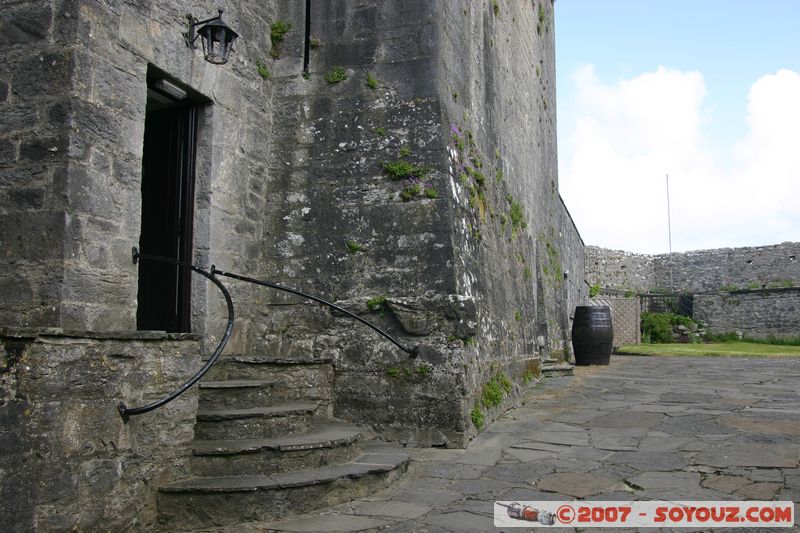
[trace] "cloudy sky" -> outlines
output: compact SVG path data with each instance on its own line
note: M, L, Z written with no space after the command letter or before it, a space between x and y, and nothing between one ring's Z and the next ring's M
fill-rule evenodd
M560 0L555 3L558 107L559 176L561 193L586 243L637 252L663 253L669 250L666 178L669 174L672 250L679 251L800 241L800 0L765 0L757 2L738 0Z

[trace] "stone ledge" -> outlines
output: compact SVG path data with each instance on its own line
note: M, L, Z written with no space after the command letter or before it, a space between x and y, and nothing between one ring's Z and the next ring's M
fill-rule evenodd
M152 340L193 341L202 340L203 336L195 333L170 333L163 331L114 331L106 332L71 330L55 327L0 327L0 337L36 339L42 337L61 337L81 339L112 340L137 340L141 341Z

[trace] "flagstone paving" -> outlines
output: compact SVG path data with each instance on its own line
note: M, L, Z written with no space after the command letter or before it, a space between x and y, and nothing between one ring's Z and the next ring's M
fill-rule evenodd
M800 358L670 358L614 356L609 367L577 367L575 375L549 378L530 391L523 406L511 411L476 438L466 450L410 450L413 460L406 475L391 487L355 502L290 520L208 530L215 533L279 531L296 532L325 531L446 532L495 531L492 516L494 500L694 500L799 500L800 488Z

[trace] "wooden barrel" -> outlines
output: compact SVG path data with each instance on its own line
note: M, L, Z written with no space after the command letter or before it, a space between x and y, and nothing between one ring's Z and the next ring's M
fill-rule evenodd
M609 306L577 306L575 312L572 330L572 342L576 361L576 365L609 365L613 344L613 332L611 312Z

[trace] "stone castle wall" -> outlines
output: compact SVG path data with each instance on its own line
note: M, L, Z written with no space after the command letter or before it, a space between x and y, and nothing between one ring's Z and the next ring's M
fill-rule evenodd
M618 292L669 292L694 294L694 316L708 323L711 333L743 332L746 336L761 338L772 336L787 337L800 337L800 329L797 322L797 311L800 307L800 295L796 289L800 284L800 243L788 242L770 246L715 249L672 254L644 255L587 246L587 282Z
M215 14L215 4L190 2L57 2L41 0L10 5L4 14L0 56L6 67L0 77L0 241L7 267L0 276L0 326L86 330L86 342L30 336L23 347L32 373L44 376L54 364L77 382L98 383L101 391L63 385L58 394L19 373L2 406L13 446L43 447L45 433L67 433L79 441L99 427L108 446L80 452L55 449L48 457L64 461L70 487L45 486L41 496L28 484L31 506L17 509L27 520L61 506L53 520L74 520L80 507L99 524L114 512L121 521L151 516L148 505L118 508L112 500L121 493L150 498L150 490L183 463L192 400L143 421L138 448L121 447L109 434L131 432L113 419L119 389L132 397L158 394L143 384L147 374L163 375L167 386L195 364L177 369L166 353L184 348L166 342L156 350L164 358L140 363L140 354L152 346L133 340L96 338L136 328L137 270L130 253L141 232L141 178L148 72L158 72L205 99L198 132L194 238L195 263L286 284L336 302L369 318L410 346L424 345L424 355L417 362L358 323L292 296L228 280L238 316L227 353L263 353L284 361L332 358L335 369L335 413L389 439L416 445L462 446L478 432L470 412L482 409L486 425L519 398L545 357L568 358L570 321L574 306L585 301L583 241L558 195L553 1L492 2L341 0L312 3L310 71L303 76L304 2L239 0L226 4L225 21L242 35L229 65L211 66L183 42L187 12L201 18ZM227 309L203 281L193 286L192 328L205 347L216 344ZM480 401L485 386L502 373L512 384L501 405L487 406ZM58 472L15 460L3 483L3 494L28 472L59 478ZM155 452L163 416L176 416L179 432L173 451ZM82 402L93 408L70 414L69 428L37 406L27 420L24 403L41 401L59 412ZM276 57L270 55L270 24L279 20L291 25ZM405 162L415 167L415 179L392 179L385 167ZM122 354L113 371L103 362L114 353ZM345 80L329 83L334 67L341 67ZM106 495L92 489L88 480L98 480Z
M134 532L153 530L156 518L156 491L158 486L186 475L197 407L197 388L192 388L162 410L134 417L125 425L116 407L123 400L128 407L138 407L164 397L176 389L201 366L199 341L189 338L143 333L121 336L66 333L61 330L5 329L0 330L0 462L2 469L0 529L5 532L105 531Z
M587 281L591 284L597 283L604 288L641 292L654 291L665 291L695 293L722 290L777 288L800 285L800 243L787 242L769 246L713 249L681 253L652 255L638 254L590 246L586 247Z
M0 115L5 122L0 141L7 156L0 158L0 236L7 267L0 276L0 324L99 331L135 330L136 326L137 269L131 260L131 247L138 244L141 224L141 177L148 68L156 68L207 98L210 103L201 110L198 140L194 237L197 263L257 273L262 264L259 245L269 150L271 116L270 85L260 78L254 65L269 48L269 20L274 20L274 4L243 0L229 5L224 17L243 35L233 59L224 69L205 62L200 51L188 49L183 39L187 13L206 16L194 2L62 3L41 0L11 5L4 16L7 35L0 43L0 51L6 68L0 78ZM225 314L224 303L208 292L204 282L194 286L193 331L215 333ZM250 309L251 295L234 285L233 290L242 309ZM239 330L247 329L249 318L241 319ZM241 349L242 335L232 339Z
M655 264L658 256L639 254L617 250L611 250L594 246L586 246L586 281L591 285L597 284L604 288L637 292L648 292L656 287Z
M456 277L459 293L475 300L477 324L474 343L466 352L468 405L476 400L483 386L497 369L510 368L507 372L517 382L522 376L511 368L525 368L524 361L536 355L563 354L568 343L568 291L575 298L582 282L582 244L568 214L559 199L555 142L555 67L552 1L502 3L495 11L489 4L442 2L439 66L439 90L448 136L448 172L452 185ZM571 267L576 276L565 280L563 273Z
M800 242L788 242L770 246L717 249L689 252L678 254L657 256L655 272L655 287L670 288L670 282L677 290L695 293L718 290L724 288L728 290L743 289L778 288L788 286L800 286Z
M326 312L310 321L306 304L280 294L265 295L266 319L250 331L250 346L286 357L334 355L337 380L336 414L372 428L387 438L419 444L460 445L476 431L468 416L485 383L499 371L509 374L518 393L540 354L568 352L569 314L564 302L584 299L582 242L558 195L555 156L554 58L551 2L504 6L496 15L490 5L419 1L404 2L328 2L313 11L311 33L321 44L311 52L308 80L296 69L302 56L302 35L289 31L273 73L276 86L273 157L264 222L265 265L280 282L310 290L362 313L409 345L420 343L438 353L432 372L421 380L408 356L359 325ZM415 180L393 180L384 166L402 161L425 169ZM344 70L347 79L333 85L324 80L335 64ZM280 10L292 27L302 26L303 11ZM404 199L402 193L417 183L420 190ZM414 374L414 379L397 378L397 372ZM545 19L537 22L540 3Z
M785 337L796 338L800 337L800 288L785 288L779 289L748 290L716 293L699 294L694 296L694 317L708 324L710 333L721 334L739 332L745 337L754 338Z

